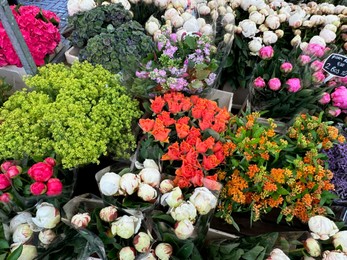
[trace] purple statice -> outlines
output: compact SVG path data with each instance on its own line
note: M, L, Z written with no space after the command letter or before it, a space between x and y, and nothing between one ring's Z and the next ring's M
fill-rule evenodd
M165 49L163 50L163 54L169 56L167 57L173 58L175 53L178 49L178 47L174 46L173 47L169 41L168 40L165 46Z
M336 145L332 148L325 152L328 158L327 163L328 161L329 168L333 173L334 175L332 181L332 182L335 186L335 192L340 198L344 200L347 199L347 143L342 143L344 144L338 144Z
M164 70L160 70L156 68L154 69L149 74L150 79L154 80L156 83L160 84L164 84L166 81L166 71Z
M208 86L212 86L216 79L216 74L214 73L210 73L208 77L208 78L205 79L205 81Z
M188 82L183 78L168 78L167 82L171 90L178 91L182 91L187 85L188 87Z

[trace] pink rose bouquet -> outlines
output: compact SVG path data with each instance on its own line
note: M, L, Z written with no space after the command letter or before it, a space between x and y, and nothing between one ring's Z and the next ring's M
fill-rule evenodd
M329 103L328 96L322 94L327 91L325 80L327 76L326 72L322 70L324 58L329 54L329 49L316 44L309 44L304 50L297 48L287 55L284 55L280 49L273 49L270 46L264 47L260 50L259 54L262 59L256 67L253 74L254 79L252 83L251 91L252 95L252 106L254 110L266 110L265 116L282 119L291 118L304 110L313 111L320 110L320 105ZM341 109L344 109L343 97L345 96L344 90L340 89L334 94L335 98L331 97L333 104ZM347 100L346 102L346 110L347 108ZM330 99L330 92L328 94Z
M41 66L45 64L45 59L47 55L52 54L59 43L61 38L58 27L60 20L56 14L50 11L42 10L38 7L34 6L10 6L11 9L21 32L37 66ZM1 22L0 23L0 66L15 65L21 68L22 65L18 56L15 51L11 42Z

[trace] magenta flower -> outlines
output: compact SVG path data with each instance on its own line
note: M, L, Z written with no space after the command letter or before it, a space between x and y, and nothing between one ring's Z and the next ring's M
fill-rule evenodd
M321 71L317 71L312 74L312 78L313 82L317 83L321 83L325 80L325 76L323 72Z
M336 88L332 94L331 95L332 101L334 106L343 109L347 109L347 89L345 86L341 86L337 88Z
M311 57L307 55L300 55L299 57L299 61L302 66L303 64L303 66L307 64L311 61Z
M336 117L340 115L341 113L341 109L337 107L329 107L327 110L327 111L331 116Z
M259 77L257 77L253 82L255 88L263 88L267 85L266 84L263 78Z
M264 46L266 47L262 47L259 51L259 55L261 59L271 59L273 57L274 53L274 51L272 47L270 46Z
M318 44L310 44L312 43L308 44L304 51L307 55L309 55L321 58L322 57L324 56L325 51L325 47Z
M281 87L281 81L277 78L273 78L269 80L268 85L271 90L276 91L280 89Z
M287 62L286 62L282 64L280 68L281 72L286 73L288 73L292 71L293 67L291 63Z
M329 103L331 100L330 94L326 92L324 92L320 100L319 99L319 103L324 105Z
M316 60L312 62L310 66L312 70L313 69L314 71L318 71L322 69L323 67L323 62L319 61L320 60Z
M288 86L288 91L294 93L300 90L301 88L301 83L299 78L291 78L286 81L286 85Z

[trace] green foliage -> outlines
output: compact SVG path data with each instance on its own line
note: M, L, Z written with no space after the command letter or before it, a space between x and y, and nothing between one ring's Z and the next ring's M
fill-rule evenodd
M119 26L112 32L104 32L90 39L89 40L85 48L81 50L79 56L81 60L86 60L93 64L100 64L108 70L114 73L118 73L121 69L126 70L137 66L140 60L153 50L153 42L151 38L145 34L145 31L139 23L135 21L130 21Z
M122 4L112 4L106 5L99 6L95 8L85 12L80 12L70 17L68 21L70 26L71 24L74 30L69 39L73 45L82 48L86 46L89 39L103 32L107 32L107 28L110 24L116 28L121 25L131 20L131 15L129 11L125 10Z
M0 105L1 107L6 100L7 100L10 95L9 96L9 92L12 88L13 87L5 82L5 79L0 77Z
M26 83L37 91L32 92L22 91L12 95L0 111L0 118L3 122L0 126L0 159L7 159L12 158L19 159L26 155L30 157L37 156L49 156L52 150L57 154L57 158L62 164L64 168L71 168L90 163L96 163L101 155L110 154L118 158L125 158L129 156L131 151L135 146L135 137L131 131L134 120L140 117L141 113L138 108L138 102L128 96L124 87L120 86L118 79L100 66L95 67L85 61L84 63L75 63L70 69L61 64L50 64L41 68L36 76L26 79Z

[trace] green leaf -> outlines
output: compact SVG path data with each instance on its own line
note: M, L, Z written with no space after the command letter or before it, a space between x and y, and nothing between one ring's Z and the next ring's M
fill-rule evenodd
M162 220L170 224L174 224L175 222L175 220L170 216L172 215L164 214L156 214L158 215L153 215L152 217L155 221L155 219Z
M7 260L17 260L20 256L22 252L23 248L23 245L20 245L19 247L12 252L11 252L7 258Z
M2 254L0 256L0 260L5 260L7 255L7 253Z
M262 251L264 251L265 248L261 246L258 245L256 246L255 247L244 254L242 256L243 259L248 260L255 260Z
M240 259L243 254L244 256L244 250L240 248L238 249L235 251L234 251L231 253L229 258L226 259L237 260L239 260Z
M233 249L237 248L240 244L241 243L229 243L231 244L221 245L220 248L220 252L223 254L229 255Z
M197 38L190 36L186 36L184 40L184 43L188 45L189 48L193 50L194 48L195 50L197 46L196 39Z
M132 171L131 170L130 168L123 168L125 169L121 169L123 170L118 173L120 176L121 176Z
M202 80L206 79L209 75L211 71L209 70L197 70L196 73L196 77L198 80Z
M0 239L0 249L6 249L10 248L9 244L8 244L7 240L3 239Z
M186 243L185 243L177 253L176 256L182 259L189 259L189 258L192 254L194 248L194 244L192 242L188 242Z
M282 195L286 195L290 193L285 189L286 188L281 187L279 188L278 188L277 192Z

